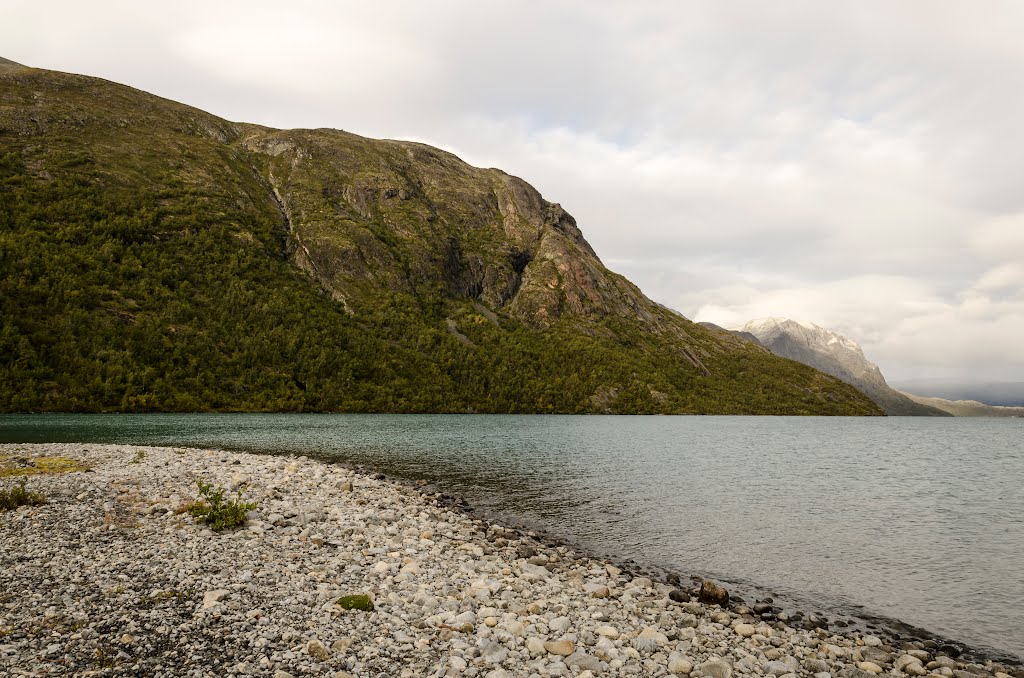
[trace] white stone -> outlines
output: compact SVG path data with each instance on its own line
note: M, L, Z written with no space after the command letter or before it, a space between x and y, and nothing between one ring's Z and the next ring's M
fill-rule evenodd
M548 624L549 629L554 632L563 633L569 628L570 624L568 617L562 616L551 620Z
M669 656L667 667L669 672L678 675L689 675L693 668L693 664L681 654L678 652L672 652Z
M527 649L531 656L535 657L544 655L546 652L544 641L537 637L531 637L527 639L526 644Z
M214 590L208 591L203 596L202 606L205 610L211 608L220 603L230 592L225 589L218 589Z

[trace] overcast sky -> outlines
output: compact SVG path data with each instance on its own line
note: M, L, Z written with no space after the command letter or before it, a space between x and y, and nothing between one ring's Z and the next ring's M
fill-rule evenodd
M606 265L635 281L647 295L695 319L732 327L769 314L814 322L856 339L892 382L915 378L966 376L976 380L1024 380L1024 9L1023 2L854 1L840 2L541 2L213 2L59 2L4 0L0 55L32 66L84 73L118 81L230 118L281 127L336 127L368 136L419 140L450 150L475 165L498 167L524 178L572 213Z

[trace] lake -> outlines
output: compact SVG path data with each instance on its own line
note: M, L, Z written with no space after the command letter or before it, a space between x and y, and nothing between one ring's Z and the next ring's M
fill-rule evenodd
M367 467L401 477L429 480L503 522L539 528L601 555L676 572L714 577L744 591L769 592L790 603L842 616L894 618L971 645L1024 658L1024 419L394 415L165 414L161 415L0 415L0 442L93 442L228 448L276 454L301 454Z

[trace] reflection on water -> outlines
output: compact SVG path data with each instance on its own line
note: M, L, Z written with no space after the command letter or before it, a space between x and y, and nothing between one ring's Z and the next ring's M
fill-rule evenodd
M114 442L242 449L270 453L298 453L371 467L396 475L431 480L488 511L521 524L537 525L608 556L761 585L795 600L812 600L837 608L863 607L867 612L897 618L964 641L1024 655L1024 489L1024 419L676 417L575 417L446 415L13 415L0 417L0 441Z

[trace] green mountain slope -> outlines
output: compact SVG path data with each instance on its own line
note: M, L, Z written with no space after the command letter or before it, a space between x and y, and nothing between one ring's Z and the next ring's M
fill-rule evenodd
M475 168L444 152L420 144L372 140L333 130L282 131L231 123L195 109L100 79L0 64L0 411L205 410L508 412L661 412L806 414L879 414L877 407L853 388L819 372L695 324L647 299L634 285L605 268L569 215L521 180L496 170Z

